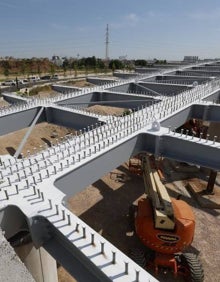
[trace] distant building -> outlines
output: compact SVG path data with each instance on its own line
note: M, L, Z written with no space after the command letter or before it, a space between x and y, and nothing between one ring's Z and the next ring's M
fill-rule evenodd
M62 60L64 59L58 56L54 56L56 55L52 56L52 60L51 60L54 64L58 66L62 66L64 60Z
M184 56L183 62L191 63L195 63L198 62L199 59L198 56Z

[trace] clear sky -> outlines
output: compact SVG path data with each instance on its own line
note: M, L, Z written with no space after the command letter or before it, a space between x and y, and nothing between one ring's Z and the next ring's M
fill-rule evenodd
M155 58L172 60L183 59L183 55L197 55L201 58L211 58L220 57L220 0L77 0L0 0L0 56L29 57L50 57L54 55L78 57L88 56L105 57L105 33L107 22L109 26L109 58L116 58L125 55L130 59L136 58L151 59Z

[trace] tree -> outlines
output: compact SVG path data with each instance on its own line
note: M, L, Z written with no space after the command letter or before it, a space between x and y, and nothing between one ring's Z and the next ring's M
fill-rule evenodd
M77 76L77 65L78 64L74 63L74 73L75 79Z
M64 76L66 76L66 72L69 66L69 62L66 58L63 62L62 66L63 68Z
M113 60L112 59L109 63L109 68L112 69L113 69L114 66L114 69L123 69L124 67L124 63L121 61L117 59Z
M85 66L86 66L90 68L94 68L96 65L96 57L94 56L90 57L85 58Z
M88 68L89 67L85 66L85 76L89 75L88 74Z
M97 60L97 68L100 69L104 69L105 67L105 63L104 65L103 59L102 61L99 57Z
M9 75L9 73L10 65L8 61L3 61L2 64L4 74L7 78Z
M137 59L139 60L135 60L135 66L137 66L146 67L147 65L147 61L143 59Z
M55 74L55 67L53 63L51 64L50 65L50 72L52 76Z
M26 63L25 59L24 58L21 62L20 66L20 70L23 75L23 77L26 73L26 68L27 70Z
M112 71L114 75L115 68L116 70L115 63L113 61L112 66Z
M10 69L6 68L5 67L4 72L5 77L8 77L9 75L9 70Z
M31 74L33 74L33 61L30 59L26 59L27 72L28 76Z
M41 62L38 58L37 63L37 72L40 77L41 74Z

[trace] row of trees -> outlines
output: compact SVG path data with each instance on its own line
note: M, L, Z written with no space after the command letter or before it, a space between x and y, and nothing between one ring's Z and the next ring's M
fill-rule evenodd
M135 66L147 67L151 67L152 65L159 64L167 64L167 61L166 60L162 60L154 59L150 62L146 60L142 59L139 59L134 61Z
M18 75L22 74L23 76L27 76L35 74L38 74L39 76L43 73L55 72L58 68L51 62L50 62L48 58L44 58L40 59L36 58L31 58L33 59L19 59L1 60L0 63L0 73L3 73L6 77L10 75Z
M117 69L130 69L134 68L134 64L133 61L122 61L117 59L106 61L102 59L93 56L91 57L85 57L75 60L77 59L65 59L63 62L63 67L64 71L71 70L71 69L75 71L79 70L94 70L95 73L99 71L107 70L111 70L113 71Z
M0 72L4 74L7 78L11 74L16 75L20 75L27 76L35 74L41 75L43 73L49 73L52 75L56 72L64 72L65 75L67 71L71 72L74 71L76 77L79 70L80 72L84 71L86 75L89 71L93 71L95 73L101 71L106 71L110 70L114 71L117 69L126 69L131 70L138 66L146 67L153 65L148 63L148 61L142 59L134 60L121 60L115 59L107 62L104 60L93 56L91 57L84 57L79 59L73 58L64 58L62 64L63 65L58 66L47 58L16 59L13 58L5 60L0 60ZM160 60L154 59L154 64L167 64L166 60Z

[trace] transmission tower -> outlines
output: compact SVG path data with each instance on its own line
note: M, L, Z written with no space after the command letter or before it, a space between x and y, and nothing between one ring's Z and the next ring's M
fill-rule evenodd
M106 63L109 59L109 28L107 23L106 32L106 42L105 40L106 50L105 57Z

